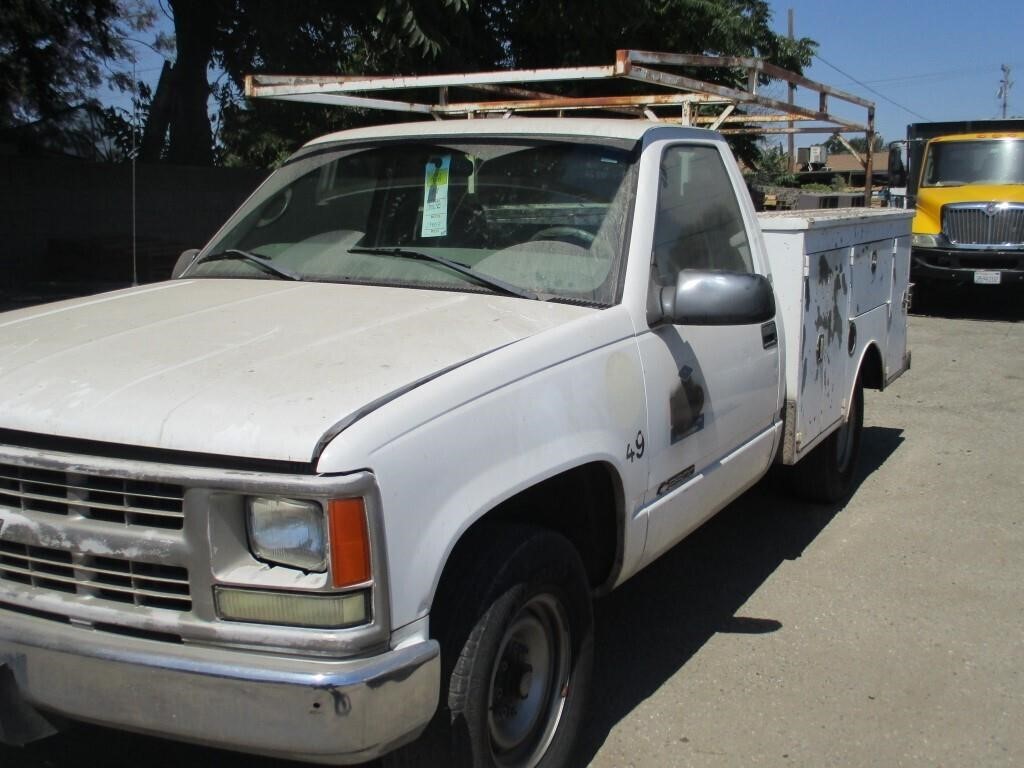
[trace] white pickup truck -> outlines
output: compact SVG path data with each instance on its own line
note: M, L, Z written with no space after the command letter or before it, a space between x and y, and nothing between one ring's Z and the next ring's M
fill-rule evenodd
M514 118L417 123L336 133L309 143L266 181L202 251L184 254L172 281L0 315L0 736L14 744L45 735L64 717L242 751L324 763L353 763L384 755L397 765L564 766L586 712L592 665L592 598L621 584L762 478L774 463L792 464L800 491L827 502L851 492L863 415L863 387L882 389L909 367L906 324L911 212L855 210L756 215L726 141L716 133L643 120Z

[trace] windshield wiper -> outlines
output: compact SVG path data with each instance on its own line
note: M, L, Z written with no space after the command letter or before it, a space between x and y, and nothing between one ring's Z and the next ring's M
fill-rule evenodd
M541 300L538 295L530 291L513 285L497 278L475 271L468 265L439 256L418 251L394 247L355 247L348 250L349 253L387 256L428 261L442 265L458 273L484 285L506 294L532 300Z
M301 281L302 277L297 273L275 264L271 261L263 257L249 251L238 249L230 248L223 251L209 254L195 262L197 264L211 261L226 260L245 260L253 263L270 273L279 277L295 281Z

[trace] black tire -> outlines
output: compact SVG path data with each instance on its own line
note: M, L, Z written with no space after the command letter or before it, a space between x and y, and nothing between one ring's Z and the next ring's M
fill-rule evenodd
M863 388L860 376L858 375L851 402L851 410L846 421L793 467L793 489L798 496L809 501L824 503L834 503L845 499L851 492L858 460L863 424Z
M433 635L440 640L442 653L442 688L439 709L423 738L385 759L390 766L440 766L459 768L559 768L568 764L583 717L593 665L593 623L591 599L585 572L575 548L562 536L545 530L517 526L494 526L478 537L443 580L431 618Z

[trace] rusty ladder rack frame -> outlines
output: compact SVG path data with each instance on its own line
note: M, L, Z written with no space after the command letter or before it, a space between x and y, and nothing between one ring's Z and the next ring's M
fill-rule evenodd
M503 116L527 112L569 112L608 110L666 122L709 128L724 134L759 134L832 133L853 152L842 133L863 133L867 139L865 156L852 152L865 168L865 206L870 206L875 110L874 103L752 57L725 57L618 49L613 65L414 76L325 76L247 75L244 94L248 97L354 107L420 114L439 120L456 117ZM654 94L588 97L569 97L520 87L525 84L615 79L631 80L664 89ZM762 75L819 93L817 110L760 95L757 88ZM663 70L667 67L744 69L747 89L734 88ZM390 100L375 92L439 88L437 103ZM866 109L866 122L857 123L829 112L830 97ZM493 101L449 102L450 89L470 89L496 95ZM770 111L750 114L734 111L742 104ZM703 107L722 107L717 115L700 114ZM677 110L674 115L665 115L669 108ZM814 123L795 127L795 122Z

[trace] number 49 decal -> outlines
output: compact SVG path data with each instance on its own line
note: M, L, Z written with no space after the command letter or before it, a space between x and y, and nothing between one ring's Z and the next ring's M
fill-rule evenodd
M627 443L626 448L626 459L631 463L643 457L645 449L645 441L642 431L638 431L635 440L631 443Z

